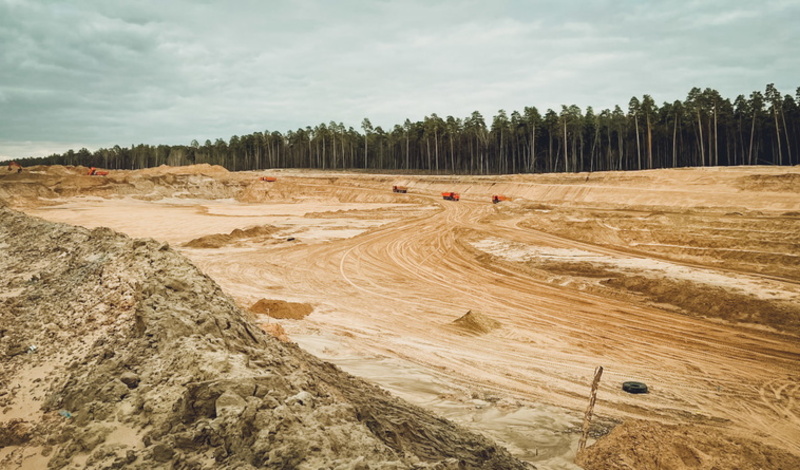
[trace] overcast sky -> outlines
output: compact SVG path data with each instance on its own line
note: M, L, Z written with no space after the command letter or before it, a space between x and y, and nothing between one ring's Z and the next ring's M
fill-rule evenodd
M731 99L774 83L780 92L793 95L800 84L800 0L601 0L597 1L451 0L348 0L154 1L112 2L103 0L40 1L0 0L0 158L38 156L74 149L149 144L185 144L266 130L283 132L334 121L359 129L364 116L387 131L407 118L416 121L427 115L465 117L478 109L489 123L499 109L522 111L525 106L559 110L562 104L594 107L598 111L618 104L625 109L631 96L649 94L659 103L685 98L691 87L712 88Z

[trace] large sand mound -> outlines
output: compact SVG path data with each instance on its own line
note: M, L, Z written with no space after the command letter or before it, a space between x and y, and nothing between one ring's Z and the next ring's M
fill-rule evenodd
M150 240L136 240L104 228L90 230L46 222L0 208L0 346L4 359L0 367L0 468L254 468L527 468L491 442L404 402L313 357L294 346L281 343L255 327L213 281L165 244Z
M182 167L172 167L164 166L133 171L127 170L111 170L107 176L89 176L87 167L41 166L31 167L18 174L0 174L0 201L7 201L18 206L33 206L51 204L58 198L90 196L108 198L130 196L144 200L158 200L166 198L233 198L246 183L245 176L234 176L222 167L204 164Z
M690 470L734 469L747 470L774 469L800 469L800 458L782 450L747 439L733 436L718 429L693 426L673 426L641 421L627 421L588 449L577 460L586 470Z

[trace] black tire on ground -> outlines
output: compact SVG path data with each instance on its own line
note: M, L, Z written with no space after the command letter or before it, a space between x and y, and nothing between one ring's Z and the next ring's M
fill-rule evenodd
M641 382L627 381L622 384L622 390L629 393L636 394L641 394L648 393L648 389L647 385Z

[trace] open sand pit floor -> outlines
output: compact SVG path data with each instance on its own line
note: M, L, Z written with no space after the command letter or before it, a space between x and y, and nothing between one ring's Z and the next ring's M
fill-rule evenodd
M108 227L132 236L166 241L217 282L243 308L276 301L309 306L283 318L252 312L255 323L280 325L290 339L315 354L406 399L489 436L539 468L575 468L577 434L595 366L604 365L592 435L599 438L620 422L630 422L641 442L671 442L684 458L659 459L619 443L624 431L602 440L577 459L586 468L711 468L732 458L743 468L792 468L800 453L800 187L777 184L800 173L800 168L717 168L567 175L451 176L394 176L285 170L269 172L279 178L272 184L256 180L266 172L229 173L213 166L111 172L108 178L82 176L68 167L40 168L0 179L0 197L15 208L46 219L89 227ZM651 393L631 396L620 389L626 379L647 382ZM663 436L690 428L703 434L703 439L664 440ZM441 201L441 191L461 191L461 202ZM513 197L513 201L491 204L492 193ZM408 195L391 193L394 184L410 187ZM455 322L469 311L480 316L467 322Z

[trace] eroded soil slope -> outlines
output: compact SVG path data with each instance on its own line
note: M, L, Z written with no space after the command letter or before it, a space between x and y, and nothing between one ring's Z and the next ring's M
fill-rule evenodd
M294 345L281 343L254 326L218 286L164 242L129 238L105 228L91 230L47 222L0 207L0 355L0 468L17 468L335 468L529 468L491 442L406 403L307 354Z

